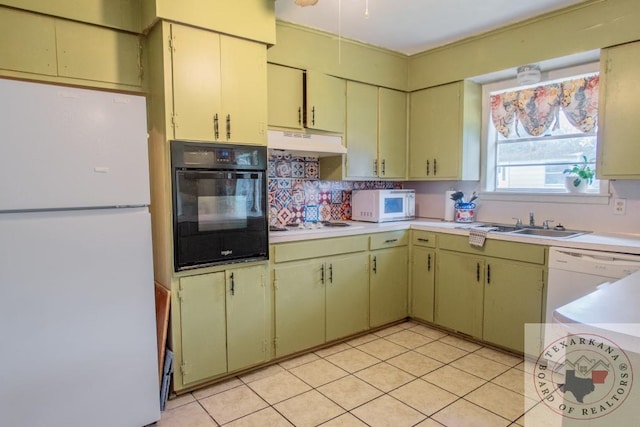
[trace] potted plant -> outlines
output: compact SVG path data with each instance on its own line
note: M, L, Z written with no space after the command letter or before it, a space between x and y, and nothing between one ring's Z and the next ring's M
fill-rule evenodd
M583 160L581 164L574 164L572 168L567 168L562 172L567 175L565 183L566 187L569 192L585 192L588 185L592 183L595 176L595 170L590 167L588 163L587 157L583 155Z

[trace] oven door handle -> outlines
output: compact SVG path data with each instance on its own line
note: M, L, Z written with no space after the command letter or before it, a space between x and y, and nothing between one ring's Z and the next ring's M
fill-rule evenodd
M259 180L261 173L254 171L201 171L203 170L195 171L192 170L188 171L179 171L178 174L182 174L186 180L213 179L224 180L229 179L244 179Z

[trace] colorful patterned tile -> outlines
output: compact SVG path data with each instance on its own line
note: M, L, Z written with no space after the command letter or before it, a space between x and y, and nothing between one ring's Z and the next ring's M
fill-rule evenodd
M305 176L305 163L302 161L292 161L291 164L291 176L294 178L304 178Z
M322 191L322 189L319 193L319 204L325 205L331 203L331 195L330 191Z
M293 216L290 222L298 223L303 222L301 223L305 222L305 210L306 206L303 204L294 204L291 210L291 212Z
M321 191L330 191L331 189L331 182L333 181L320 180L319 183L319 187Z
M274 160L269 160L268 163L268 176L269 178L273 178L276 177L276 161Z
M291 204L292 198L291 192L285 189L278 189L275 194L275 203L278 208L288 207Z
M324 204L320 206L320 220L323 221L328 221L332 219L331 214L331 205L329 204Z
M287 161L283 160L281 160L276 162L276 176L282 178L287 178L291 177L291 163Z
M291 187L293 190L297 190L304 191L304 187L305 181L304 179L296 178L295 179L291 179Z
M319 162L317 161L311 161L309 162L305 162L305 174L306 178L313 179L317 179L319 176Z
M274 225L278 224L278 210L276 206L274 205L270 205L269 210L269 225Z
M343 200L342 198L343 194L343 190L334 190L336 189L330 191L330 203L335 204L341 204Z
M331 219L336 220L345 219L345 212L343 207L342 204L332 204L331 207Z
M305 194L303 190L293 190L292 193L292 203L295 204L304 204L305 202Z
M319 220L319 213L320 215L319 209L317 205L307 205L305 209L305 221L308 222L315 222Z
M269 179L268 182L268 190L270 193L275 191L277 188L277 180L275 179Z
M290 223L294 217L294 214L287 208L283 208L278 211L277 218L279 223L284 224Z
M316 161L314 162L319 162L319 158L315 156L307 156L309 157L304 157L305 162L311 162Z
M342 196L342 203L345 204L351 204L352 196L352 191L350 190L344 190Z
M291 179L281 178L277 179L276 180L276 188L279 189L291 189Z

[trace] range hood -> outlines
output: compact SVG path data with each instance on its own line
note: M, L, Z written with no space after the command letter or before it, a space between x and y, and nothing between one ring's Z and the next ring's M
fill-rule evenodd
M323 157L340 155L348 153L346 149L342 144L342 136L312 134L296 132L268 130L268 142L267 147L271 150L281 150L290 153L294 155Z

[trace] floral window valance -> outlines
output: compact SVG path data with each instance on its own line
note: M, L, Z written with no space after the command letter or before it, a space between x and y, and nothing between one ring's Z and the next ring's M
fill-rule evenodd
M586 77L514 91L491 95L491 113L492 121L497 131L502 135L508 138L518 134L518 120L529 135L534 136L544 135L552 125L558 126L558 117L560 112L564 113L568 121L577 129L586 133L594 130L597 124L599 75L595 75Z

